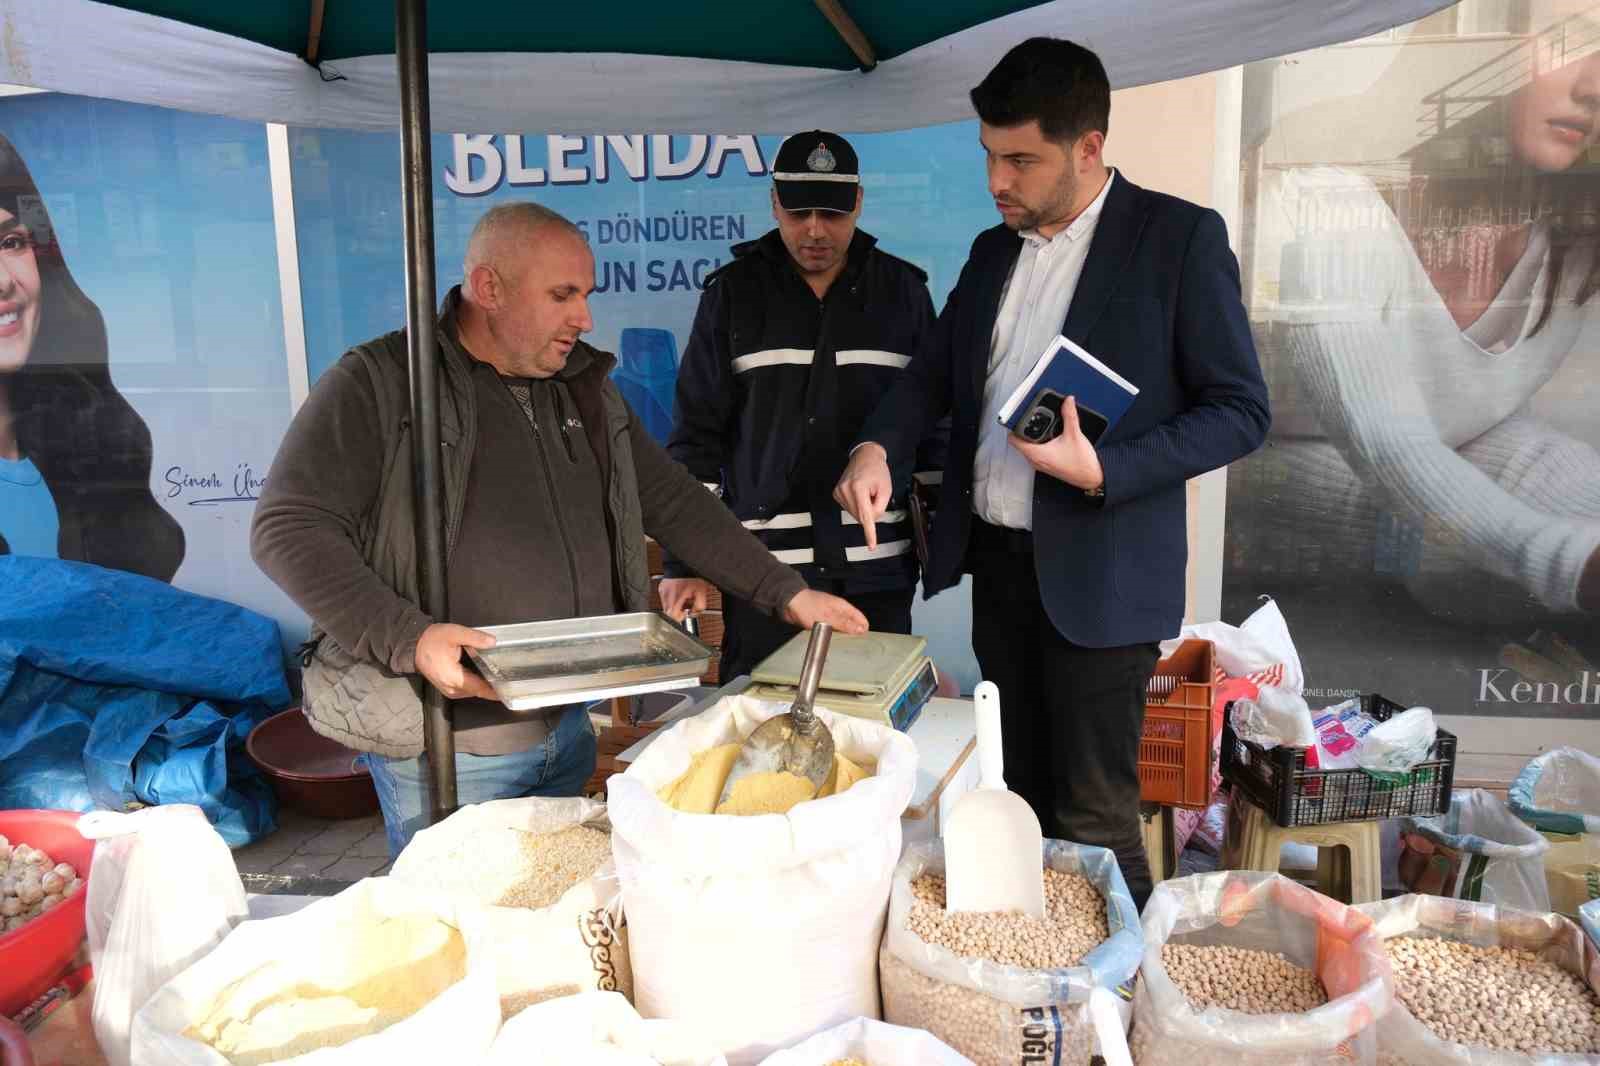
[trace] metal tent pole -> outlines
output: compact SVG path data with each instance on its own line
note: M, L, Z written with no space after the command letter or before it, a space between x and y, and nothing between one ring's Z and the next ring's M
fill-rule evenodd
M425 0L396 0L396 53L401 106L402 182L414 496L417 503L415 528L422 607L434 620L449 619L446 576L438 362L436 336L436 290L431 180L431 134ZM433 685L423 682L424 744L430 776L430 822L437 822L457 806L453 727L448 702Z

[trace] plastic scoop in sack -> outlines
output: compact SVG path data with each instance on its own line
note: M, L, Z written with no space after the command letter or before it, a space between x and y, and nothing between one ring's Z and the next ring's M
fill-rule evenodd
M1044 919L1043 840L1039 819L1026 800L1005 788L998 688L986 680L975 689L976 745L981 777L978 788L958 800L943 833L946 873L946 906L948 912L1019 912L1040 920Z

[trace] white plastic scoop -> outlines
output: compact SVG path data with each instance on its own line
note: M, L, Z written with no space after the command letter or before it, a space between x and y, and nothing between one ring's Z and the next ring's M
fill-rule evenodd
M946 909L951 912L1019 912L1038 919L1044 919L1043 840L1039 818L1023 798L1006 790L1003 778L1003 757L998 688L985 680L975 689L976 749L981 773L979 788L958 799L943 833L946 874Z

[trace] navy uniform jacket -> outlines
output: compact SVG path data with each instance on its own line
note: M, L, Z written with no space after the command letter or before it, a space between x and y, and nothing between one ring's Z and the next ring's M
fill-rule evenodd
M775 229L758 240L734 247L735 259L708 277L677 379L674 426L668 452L714 491L780 560L796 567L809 579L841 580L847 593L914 587L918 573L905 497L921 444L924 462L937 463L938 429L929 443L920 433L895 471L896 497L877 529L878 550L867 551L864 531L831 497L864 422L895 382L901 379L936 321L924 271L877 248L873 237L857 229L843 271L820 301L795 267ZM685 576L682 565L668 559L667 576Z
M1034 557L1043 605L1062 637L1082 647L1111 647L1162 640L1178 633L1185 605L1186 480L1247 455L1262 443L1270 423L1267 393L1241 300L1238 268L1219 214L1183 200L1142 189L1118 174L1106 199L1062 332L1141 389L1130 411L1097 445L1105 477L1104 498L1094 498L1046 474L1035 477L1033 508ZM880 442L895 462L911 452L925 427L949 411L953 417L939 513L933 527L923 589L929 596L960 581L972 523L972 489L985 377L1004 286L1022 239L1003 225L979 234L929 342L868 422L859 440Z

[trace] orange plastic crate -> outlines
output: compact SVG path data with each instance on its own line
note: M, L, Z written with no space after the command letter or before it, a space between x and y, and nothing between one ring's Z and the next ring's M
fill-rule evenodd
M1177 678L1171 694L1159 695L1163 683L1155 680L1147 693L1144 722L1138 760L1142 800L1167 805L1202 809L1210 798L1211 754L1213 749L1212 710L1214 695L1214 647L1208 640L1184 640L1172 656L1157 663L1156 676Z

